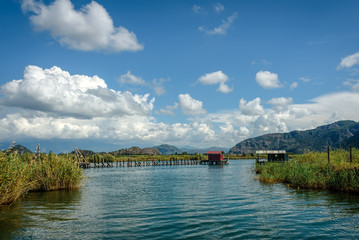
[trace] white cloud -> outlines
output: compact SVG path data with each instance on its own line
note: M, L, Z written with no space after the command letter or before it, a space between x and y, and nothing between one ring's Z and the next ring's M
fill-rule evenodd
M278 88L282 87L282 85L279 80L278 76L276 73L272 73L268 71L258 71L256 75L256 80L259 84L261 86L268 89L271 88Z
M144 85L146 84L145 80L144 80L140 77L134 75L129 71L127 71L127 73L120 76L121 77L117 80L121 83L124 84L129 83L127 84L140 85Z
M288 109L288 106L292 104L293 100L291 97L286 98L282 97L278 98L273 98L266 103L273 105L273 108L277 111L284 111Z
M355 65L358 65L359 63L359 52L357 52L344 58L342 58L340 63L337 67L337 69L350 68Z
M224 11L225 8L224 7L221 3L218 3L214 5L214 8L215 12L219 13L223 11Z
M206 111L203 107L203 105L202 101L197 100L193 98L188 94L179 94L178 99L179 97L179 103L181 107L182 111L185 115L189 115L198 116L206 113Z
M49 31L52 37L61 43L61 44L73 49L85 51L102 50L111 52L130 51L138 51L143 49L143 45L138 42L135 34L124 27L114 27L112 19L106 10L103 6L94 1L84 6L79 10L75 10L73 4L68 0L56 0L48 6L42 3L34 0L22 0L22 8L24 12L31 12L30 20L36 31Z
M291 125L294 124L296 128L308 128L330 123L336 121L345 119L348 120L359 120L357 113L357 111L353 110L353 106L359 106L359 93L345 92L339 92L323 95L311 100L309 104L294 104L289 107L289 111L293 114L299 113L294 120L293 118L292 121L287 123Z
M199 82L205 85L208 85L219 84L217 91L224 93L228 93L234 90L231 88L227 85L226 86L225 82L228 81L228 76L221 71L216 71L218 72L208 73L198 78Z
M343 85L346 86L350 87L353 91L359 91L359 79L348 79L347 81L343 82Z
M291 91L292 90L298 87L298 82L293 82L290 86Z
M216 90L218 91L226 94L227 93L232 92L233 90L233 88L231 88L227 85L226 84L221 82L219 85L218 89Z
M179 105L178 103L174 103L174 105L170 105L166 106L166 108L165 109L161 109L158 111L155 112L158 114L170 115L174 116L175 115L174 110L176 110L177 109Z
M203 84L207 85L214 84L223 83L227 81L228 80L228 76L221 71L216 71L218 72L208 73L198 78L200 79L197 80Z
M107 88L105 81L97 76L90 77L83 75L70 75L70 73L55 66L49 69L43 69L39 67L30 65L25 68L24 74L24 78L20 80L14 80L1 86L1 91L4 97L0 101L2 105L45 112L50 112L54 114L69 116L79 116L87 118L102 116L142 115L146 115L150 114L153 108L154 98L148 102L149 95L139 95L126 92L115 91Z
M156 121L154 117L141 111L134 115L126 114L105 114L103 109L92 108L94 113L80 116L78 112L89 112L88 106L84 104L83 100L87 94L91 96L93 90L102 89L106 92L112 92L100 78L77 75L70 75L57 68L45 69L28 67L25 71L24 79L10 82L2 86L2 96L0 100L3 108L0 118L0 140L32 138L38 139L89 139L102 141L143 143L150 146L166 143L179 146L184 143L198 147L219 146L230 147L245 139L269 133L309 129L343 119L359 120L355 106L359 106L359 93L351 92L340 92L320 96L305 104L293 104L292 98L273 98L266 102L273 106L265 109L261 104L261 98L256 98L248 102L242 98L238 109L223 111L216 113L205 114L201 101L195 100L188 94L182 94L178 96L180 103L175 103L158 112L160 114L169 114L180 106L185 114L197 116L188 123L176 123L170 124ZM102 94L98 101L104 109L112 109L107 105L125 105L134 103L120 102L110 94ZM47 102L55 102L59 105L67 105L62 101L70 101L77 110L77 114L63 106L61 111L53 112L55 103L46 105ZM23 103L33 101L35 91L39 97L34 107L30 108ZM24 97L20 103L13 108L6 104L18 100L20 95ZM71 100L60 100L66 96ZM93 103L94 99L90 97L89 103ZM83 106L80 110L76 104ZM55 95L49 99L48 95ZM136 100L133 96L131 102ZM53 86L52 90L47 85ZM146 103L149 108L151 103Z
M153 100L149 101L148 95L141 96L128 93L117 92L108 88L104 80L96 76L73 75L56 67L44 69L34 66L28 66L25 70L23 79L11 81L1 86L0 140L17 139L79 139L105 140L113 142L121 141L156 145L164 143L180 146L184 143L198 147L219 146L230 147L244 139L270 133L309 129L322 125L345 119L359 121L359 116L355 107L359 105L359 92L338 92L317 97L304 104L293 104L293 99L282 97L269 99L266 103L270 104L268 108L264 108L259 97L250 101L240 100L238 109L230 110L207 114L202 102L193 98L188 94L182 94L178 96L179 102L158 111L157 114L174 114L174 110L181 108L184 114L196 116L187 123L168 123L158 122L151 114L153 106ZM352 86L358 82L351 81Z
M265 111L264 110L263 106L260 105L261 99L258 97L253 100L248 102L242 98L240 101L240 103L239 107L242 114L252 116L264 114Z
M225 139L230 143L235 144L245 139L258 136L269 133L286 132L296 130L303 130L310 129L344 119L349 120L359 121L359 116L352 106L359 106L359 93L345 92L340 92L329 94L318 97L305 104L293 104L291 98L277 98L269 100L273 107L264 109L260 104L260 97L248 102L242 99L240 105L239 112L235 110L217 113L208 114L203 117L202 121L211 122L219 125L220 131L215 133L217 138ZM240 134L241 128L248 129Z
M205 26L201 26L199 27L199 31L205 32L206 34L211 35L226 35L227 31L231 26L235 20L238 16L239 15L235 12L225 20L223 20L221 24L217 27L216 27L212 30L208 30Z

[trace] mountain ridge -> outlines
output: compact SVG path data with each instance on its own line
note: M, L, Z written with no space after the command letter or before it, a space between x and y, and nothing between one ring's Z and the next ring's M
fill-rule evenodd
M334 148L345 148L349 147L349 144L355 147L359 147L359 127L359 123L354 121L346 120L344 121L339 121L331 124L319 126L317 128L308 130L301 131L297 130L286 133L276 133L268 134L244 140L232 147L229 152L231 154L244 154L253 153L257 150L265 150L263 149L272 150L286 150L287 152L298 153L303 153L307 151L325 151L327 146Z
M215 151L213 150L227 152L228 150L228 149L220 147L215 147L215 146L207 148L194 148L186 147L180 148L170 145L166 144L162 144L157 146L151 147L158 150L164 155L183 154L181 153L194 154L196 153L203 154L209 151Z

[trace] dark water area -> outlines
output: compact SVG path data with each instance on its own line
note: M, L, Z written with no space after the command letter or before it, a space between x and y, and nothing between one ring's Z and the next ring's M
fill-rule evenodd
M242 161L230 161L230 165L224 167L201 165L109 168L84 170L89 181L78 191L61 191L29 194L9 208L0 208L0 239L297 239L359 239L359 195L321 191L305 190L289 188L282 184L267 185L255 180L253 170L254 160L244 160Z

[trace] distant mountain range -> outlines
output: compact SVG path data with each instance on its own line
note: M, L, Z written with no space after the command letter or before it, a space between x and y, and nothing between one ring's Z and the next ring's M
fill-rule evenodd
M287 133L279 133L269 134L245 140L232 147L229 152L231 154L246 154L253 153L257 150L286 150L287 152L298 153L303 153L308 150L313 151L325 151L328 145L332 148L348 148L351 146L358 148L359 146L359 123L354 121L340 121L332 124L321 126L311 130L303 131L294 131Z
M183 154L182 153L194 154L196 153L203 154L209 151L220 151L227 152L228 150L229 149L219 147L201 148L177 148L177 147L165 144L163 144L161 145L152 147L154 148L161 152L164 155Z
M162 155L160 151L159 151L155 148L144 148L142 149L138 147L130 147L132 148L117 150L118 151L109 152L109 154L111 154L115 156L122 155Z

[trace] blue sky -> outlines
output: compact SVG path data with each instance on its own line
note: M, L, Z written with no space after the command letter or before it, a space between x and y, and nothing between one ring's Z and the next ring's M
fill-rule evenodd
M344 119L359 121L359 28L359 1L119 1L99 0L13 1L1 1L0 76L0 147L6 148L8 143L14 140L31 148L40 143L44 150L69 151L74 145L99 151L105 151L134 146L152 146L165 143L177 146L207 147L218 146L229 148L244 139L270 133L312 128Z

